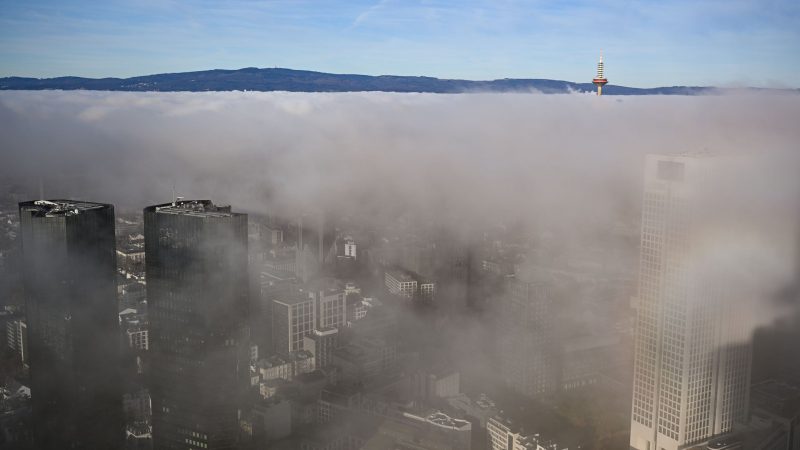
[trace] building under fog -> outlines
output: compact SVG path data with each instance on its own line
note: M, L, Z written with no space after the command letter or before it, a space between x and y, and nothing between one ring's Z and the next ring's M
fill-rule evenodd
M146 256L146 272L150 322L151 384L153 419L153 444L155 449L228 449L236 447L238 430L238 397L248 375L249 346L246 323L249 307L248 302L247 215L233 212L229 206L217 206L207 200L182 201L144 208Z
M19 203L23 279L26 296L27 329L29 341L30 381L33 406L33 429L38 449L80 449L121 448L124 435L121 381L119 370L120 346L116 299L116 278L114 219L113 205L69 200L38 201Z
M400 297L411 298L416 298L428 300L433 300L435 293L435 283L422 277L418 274L414 272L397 268L396 269L388 270L384 273L384 283L389 293Z
M333 353L338 345L339 332L337 328L324 328L315 330L304 338L304 350L310 351L314 355L315 359L316 368L323 369L331 365L333 360Z
M335 229L326 214L321 213L314 215L302 215L298 220L296 228L297 232L295 275L304 282L310 281L322 271L325 265L335 260L335 246L336 234Z
M294 351L304 350L304 338L312 333L315 327L316 319L316 311L314 299L310 297L305 293L299 291L290 293L272 301L272 338L275 354L286 355Z
M341 328L345 326L347 321L345 291L345 284L334 278L330 278L326 277L315 280L307 284L303 290L308 293L309 298L313 299L315 303L316 319L315 326L320 329L331 328Z
M540 280L525 281L515 278L509 278L506 282L505 291L500 300L499 323L497 349L501 376L506 385L514 391L531 398L542 397L553 393L558 387L558 370L555 357L554 331L552 322L551 287L547 282Z
M722 229L711 226L706 203L699 200L711 194L711 180L721 161L712 156L665 156L649 155L646 161L641 246L639 293L636 300L637 322L635 337L635 361L630 446L639 450L676 450L707 441L711 438L731 431L735 422L744 419L747 410L751 352L747 327L741 324L742 310L735 300L731 277L719 271L719 266L707 258L732 224L724 223Z

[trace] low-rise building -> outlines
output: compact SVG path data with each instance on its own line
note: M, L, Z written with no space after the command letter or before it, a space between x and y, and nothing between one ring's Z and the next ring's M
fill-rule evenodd
M391 372L396 369L398 361L398 348L397 343L377 338L358 338L346 345L335 350L333 356L333 364L340 368L341 378L356 381L361 381Z
M268 358L261 359L256 363L256 367L262 381L277 379L282 379L290 381L301 374L310 372L315 370L315 365L314 356L310 351L301 350L292 352L285 356L281 356L275 355Z
M496 416L489 419L487 426L487 450L568 450L568 448L560 446L555 442L545 438L536 433L525 432L519 427L513 424L511 420Z
M416 295L418 286L417 281L409 272L397 269L396 270L385 271L385 283L386 287L390 293L401 297L412 298Z
M384 282L387 289L391 294L401 297L408 298L420 298L430 300L434 298L435 294L435 284L433 281L426 279L415 273L407 270L399 269L385 271L384 278Z

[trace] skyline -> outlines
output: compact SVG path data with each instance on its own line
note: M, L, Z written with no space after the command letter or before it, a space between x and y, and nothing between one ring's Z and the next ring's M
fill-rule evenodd
M0 169L0 317L6 321L6 347L3 353L0 446L34 450L42 438L78 443L103 436L89 426L43 435L39 401L52 399L38 381L44 376L79 394L68 405L95 407L79 417L114 418L87 394L115 377L96 378L119 366L121 393L106 398L122 403L125 427L115 434L131 450L297 450L415 448L447 450L503 450L516 447L598 450L682 448L654 433L632 433L631 412L658 411L658 425L702 448L715 448L719 434L735 429L729 449L794 449L800 400L798 243L800 97L755 90L736 94L614 97L601 101L593 94L576 95L241 92L113 92L77 91L12 91L0 93L0 127L7 164ZM110 282L101 309L77 288L93 286L99 277ZM109 205L105 233L99 233L85 205ZM116 336L104 338L83 323L99 311ZM39 363L93 359L73 378L55 363ZM752 416L724 405L750 393ZM33 230L24 208L32 198L43 221ZM710 170L695 171L687 160L708 161ZM725 416L748 421L730 429ZM105 277L85 272L102 263ZM104 258L88 250L103 242Z
M612 2L601 5L590 2L464 2L436 1L402 2L384 0L379 2L351 1L332 4L321 2L263 2L233 1L220 6L212 2L111 1L98 6L83 1L69 4L47 1L19 4L4 2L5 13L0 20L0 76L51 77L59 76L120 77L222 68L279 67L337 73L411 75L482 80L506 78L543 78L582 82L590 82L601 49L613 84L640 87L683 85L720 86L799 87L793 76L800 68L800 32L794 27L800 17L800 5L785 0L763 5L753 1L693 3L676 0L652 5L641 2Z

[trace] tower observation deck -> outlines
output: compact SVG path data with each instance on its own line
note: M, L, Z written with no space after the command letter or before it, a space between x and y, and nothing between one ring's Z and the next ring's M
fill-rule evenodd
M602 89L604 85L608 83L608 81L604 76L604 66L602 52L600 58L597 65L597 75L592 81L595 86L597 86L597 96L602 95Z

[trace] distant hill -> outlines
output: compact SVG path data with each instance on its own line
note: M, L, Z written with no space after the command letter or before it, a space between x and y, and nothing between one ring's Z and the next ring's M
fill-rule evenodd
M60 77L43 79L19 77L0 78L0 90L63 90L144 91L172 92L181 91L245 91L339 92L372 91L393 92L461 93L476 92L522 92L534 90L545 93L591 92L596 88L590 83L577 83L559 80L539 79L504 79L480 81L409 76L336 74L279 68L244 68L236 70L216 70L148 75L128 78L102 78ZM603 87L604 94L619 95L650 95L654 94L671 95L690 95L710 92L714 88L681 86L649 88L644 89L613 85Z

